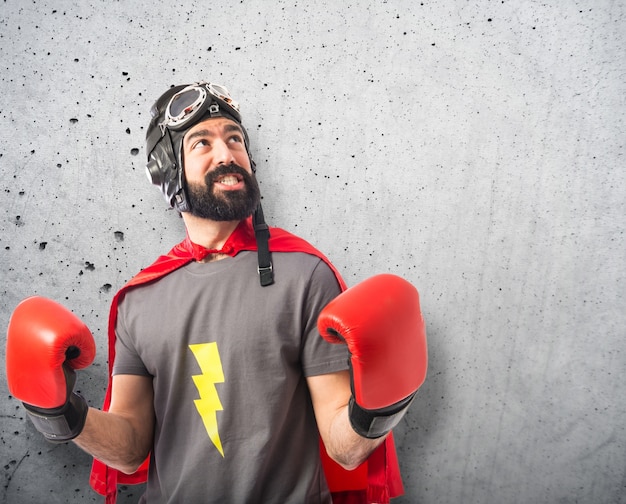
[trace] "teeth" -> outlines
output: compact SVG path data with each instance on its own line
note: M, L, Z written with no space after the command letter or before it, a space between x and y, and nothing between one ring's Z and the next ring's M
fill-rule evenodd
M223 177L219 181L220 183L226 185L236 185L239 181L237 177L231 175Z

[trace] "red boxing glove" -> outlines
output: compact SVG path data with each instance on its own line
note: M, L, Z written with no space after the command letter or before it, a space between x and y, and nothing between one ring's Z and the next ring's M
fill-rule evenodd
M83 322L67 309L53 301L40 297L30 297L23 301L15 308L8 325L6 352L6 367L9 391L14 396L22 401L34 425L50 441L65 442L79 435L84 425L88 407L84 398L72 391L77 376L73 370L86 367L93 361L95 354L95 343L89 330Z
M340 294L323 309L318 318L318 328L322 336L330 343L347 343L350 353L352 392L349 409L352 428L363 437L376 438L384 435L400 421L426 377L427 367L427 347L425 325L420 308L418 292L410 283L395 275L382 274L370 278Z

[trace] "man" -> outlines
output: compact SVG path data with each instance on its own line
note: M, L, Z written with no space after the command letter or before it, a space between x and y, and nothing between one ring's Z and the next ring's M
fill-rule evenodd
M334 502L384 501L402 491L389 431L403 417L426 373L426 343L416 290L402 280L385 274L339 295L346 288L337 271L321 253L299 238L265 224L248 139L237 104L223 86L202 82L170 88L155 104L147 133L148 175L183 217L188 237L136 277L115 296L111 307L109 363L112 376L103 411L87 407L85 400L73 392L74 370L89 364L95 352L90 332L72 314L49 300L31 297L16 308L8 329L7 372L12 393L22 399L36 427L51 441L72 441L95 457L92 485L114 503L116 482L141 482L149 459L146 492L141 502L331 503L327 478L337 478L327 457L356 475L373 452L383 451L378 483L371 483L374 463L356 489L351 483L335 494ZM47 356L34 367L28 356L36 345ZM55 336L52 345L46 334L52 325Z

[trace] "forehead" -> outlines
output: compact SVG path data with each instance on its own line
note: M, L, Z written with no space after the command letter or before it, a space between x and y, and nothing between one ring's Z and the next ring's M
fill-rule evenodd
M212 135L219 134L226 132L238 131L242 133L242 128L234 121L228 118L222 117L218 117L214 118L209 118L196 124L185 133L185 139L191 136L195 136L201 132L204 134Z

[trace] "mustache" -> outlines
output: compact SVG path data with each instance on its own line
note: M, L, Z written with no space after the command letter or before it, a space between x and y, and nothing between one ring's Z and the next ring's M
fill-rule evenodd
M205 182L207 187L211 187L214 182L221 177L225 175L233 173L241 176L247 184L251 179L252 177L250 173L242 167L234 163L226 165L220 165L215 169L206 174L205 178Z

